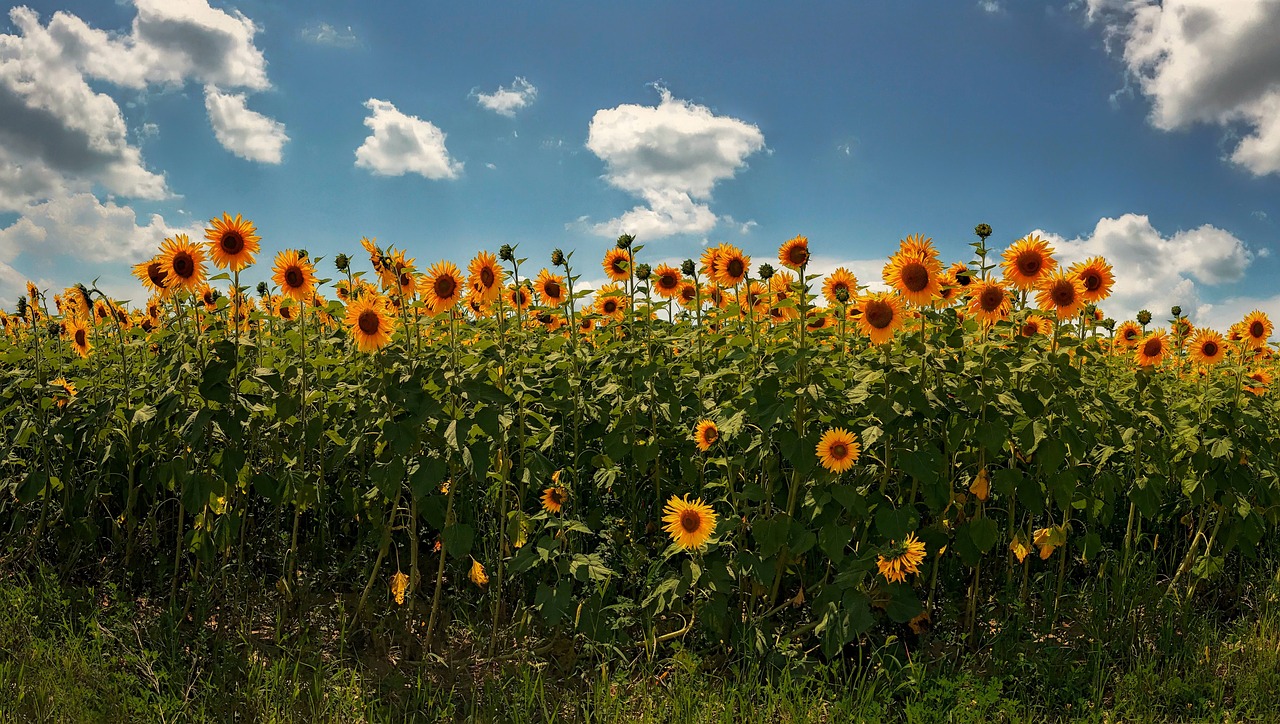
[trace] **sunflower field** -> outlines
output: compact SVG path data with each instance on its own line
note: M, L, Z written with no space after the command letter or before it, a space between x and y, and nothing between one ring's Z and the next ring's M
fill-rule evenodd
M558 642L631 656L669 646L757 653L789 646L803 657L832 658L888 637L945 625L976 642L995 633L1015 605L1050 619L1086 578L1125 581L1136 568L1151 572L1169 602L1193 600L1274 535L1280 514L1280 468L1271 320L1256 311L1225 332L1195 328L1179 309L1117 323L1102 313L1115 276L1104 258L1060 265L1048 243L1033 235L992 250L989 225L977 226L972 259L944 265L930 239L909 235L883 267L884 292L870 292L848 270L811 274L809 240L797 235L764 264L723 243L679 264L649 265L634 237L621 236L599 264L556 250L543 265L506 246L468 261L420 264L405 251L362 239L363 252L326 261L299 249L277 251L266 282L242 286L245 271L265 277L262 241L251 221L227 214L211 221L203 242L176 235L133 271L152 296L140 303L114 300L90 285L50 291L35 287L0 319L0 551L9 559L31 556L159 591L194 621L210 615L210 599L227 606L238 580L264 581L283 614L325 600L341 612L341 633L395 637L431 654L465 639L474 657L559 656ZM604 271L610 282L591 290L581 281Z

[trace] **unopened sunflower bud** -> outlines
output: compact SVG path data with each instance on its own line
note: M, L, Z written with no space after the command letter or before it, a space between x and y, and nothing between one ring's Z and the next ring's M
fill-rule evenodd
M1174 317L1177 318L1181 317L1182 311L1181 307L1179 305L1175 305L1171 307L1171 312Z
M975 234L981 238L984 242L993 232L991 226L985 223L981 223L975 226Z
M553 266L563 266L566 260L563 251L558 248L554 248L551 253L551 262Z
M62 335L62 323L58 322L50 322L46 328L46 333L49 338L56 339Z
M647 280L650 276L651 272L651 268L649 264L641 263L636 265L635 272L636 278L642 281Z
M695 263L692 259L685 259L681 265L681 271L683 275L691 277L695 275L696 268Z
M1099 323L1103 328L1108 331L1112 331L1115 327L1116 323L1114 319L1110 318L1105 318Z
M259 282L256 288L257 294L261 297L266 298L269 294L269 289L268 284L264 281Z
M1152 315L1150 311L1143 309L1138 312L1136 316L1138 323L1144 326L1150 323L1152 319Z
M503 244L500 248L499 253L499 258L504 261L510 262L514 260L514 251L511 245L507 244Z
M621 249L628 249L634 241L635 236L628 234L622 234L617 239L616 246Z
M19 296L17 304L17 315L22 318L26 317L28 305L26 296Z
M838 286L835 290L834 295L841 304L847 304L850 298L848 287L842 286Z
M774 275L775 270L769 263L761 263L758 268L758 274L761 279L767 281Z
M349 269L350 258L344 253L339 253L334 259L335 266L339 272L345 272Z

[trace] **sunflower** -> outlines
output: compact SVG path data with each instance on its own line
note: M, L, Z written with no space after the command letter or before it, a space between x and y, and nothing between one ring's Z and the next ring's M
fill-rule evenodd
M1010 294L1002 283L991 279L977 281L968 287L969 301L967 307L968 311L982 323L988 325L1008 319L1011 306Z
M685 280L681 282L677 295L679 302L684 308L692 310L698 307L699 299L699 293L698 285L694 282L689 280Z
M716 515L710 506L703 503L701 499L689 501L687 495L682 499L673 495L665 506L662 521L668 524L664 527L676 545L685 550L700 549L704 547L713 534L716 524Z
M947 275L957 287L967 288L976 278L971 269L963 262L955 262L947 271Z
M374 352L383 348L390 342L395 326L394 319L387 311L385 300L376 294L367 294L347 305L345 319L345 323L356 340L357 348L362 352Z
M278 285L283 295L300 302L306 301L309 296L313 293L316 282L316 278L313 266L308 260L300 256L297 250L286 250L278 253L275 258L272 280Z
M549 512L556 513L560 513L567 499L566 491L562 488L558 487L548 487L543 492L541 499L543 508Z
M694 436L698 449L704 452L708 451L719 438L720 434L717 426L713 421L704 419L698 422L695 429Z
M1273 332L1273 324L1267 314L1259 310L1254 310L1244 317L1242 324L1243 338L1248 345L1255 348L1263 347Z
M579 332L585 335L589 334L594 330L595 322L595 316L585 316L580 317L578 322Z
M902 326L904 313L900 299L896 296L881 292L877 292L863 297L856 307L858 325L862 332L868 336L873 344L882 344L890 340L897 329Z
M908 574L919 574L918 566L924 559L926 555L925 544L918 540L912 532L900 543L891 541L889 546L888 555L880 554L877 558L877 566L880 574L891 583L900 583L905 581Z
M73 318L66 323L66 332L67 336L71 341L73 347L82 358L86 358L89 356L92 346L89 339L89 329L81 319Z
M1083 262L1077 262L1070 267L1069 273L1080 281L1085 290L1083 295L1085 302L1094 303L1107 299L1115 280L1111 266L1101 256L1094 256Z
M384 272L383 260L384 256L383 251L376 245L376 237L372 239L366 237L362 237L360 242L362 246L369 255L370 261L374 271L380 275Z
M462 299L464 287L462 276L456 265L449 261L440 261L429 268L418 284L419 293L436 315L452 308Z
M1032 314L1027 316L1020 328L1019 333L1024 337L1034 337L1038 335L1047 335L1053 332L1053 322L1047 318Z
M1003 252L1003 271L1005 279L1017 289L1027 290L1037 286L1043 276L1056 268L1057 263L1052 256L1054 251L1045 240L1033 234L1017 241Z
M1040 309L1046 311L1055 311L1059 320L1072 318L1078 315L1085 304L1083 283L1059 269L1056 273L1043 275L1039 284L1036 299Z
M1142 328L1135 321L1127 320L1118 327L1115 334L1115 339L1120 346L1128 348L1138 343L1142 336Z
M512 307L522 311L528 308L532 302L532 296L528 288L523 284L519 285L509 285L506 296L506 300Z
M855 299L858 281L855 276L844 267L839 267L826 277L823 284L822 293L828 304L833 306L842 303L839 298L839 293L842 289L846 298L845 304Z
M769 309L768 290L764 285L756 281L751 281L740 289L738 297L739 315L745 317L748 312L752 313L758 318L768 313Z
M779 250L778 257L782 265L797 271L809 261L810 255L807 236L798 235L782 244Z
M113 318L113 311L107 301L103 299L99 299L95 301L93 308L94 312L93 316L95 325Z
M1245 376L1246 379L1256 383L1256 386L1250 385L1244 385L1243 390L1257 396L1265 394L1267 386L1271 383L1273 379L1271 374L1264 370L1260 369L1256 369Z
M470 310L474 318L478 320L490 316L492 310L488 303L485 302L479 292L476 291L474 286L471 286L465 298L466 307Z
M850 469L860 456L860 446L856 441L856 435L842 428L832 428L824 432L816 447L816 452L823 467L832 472L842 473Z
M937 260L938 252L932 243L932 239L925 237L921 234L915 234L908 236L900 241L899 253L908 255L915 254Z
M623 318L627 304L625 295L616 284L604 284L595 292L595 309L600 315L618 320Z
M735 246L726 243L721 245L717 258L717 271L715 281L725 287L733 287L741 283L746 279L750 266L750 258Z
M499 266L497 258L491 253L487 251L480 251L468 265L468 281L470 286L479 296L484 303L491 303L498 298L501 293L505 276L504 270Z
M217 308L217 302L220 296L218 291L206 283L202 285L195 291L207 311L213 313Z
M59 408L63 407L77 395L77 390L75 386L64 377L59 376L48 384L60 390L56 398L56 403Z
M144 288L165 298L170 294L166 286L166 274L163 257L157 255L151 259L132 266L133 273L142 283Z
M167 286L172 290L195 291L205 280L204 254L201 248L191 242L186 234L179 234L170 239L163 240L160 256Z
M615 282L627 281L631 274L631 256L629 250L613 247L607 251L602 262L602 266L608 277Z
M1164 355L1167 351L1167 338L1164 330L1158 329L1149 334L1136 346L1135 361L1139 366L1150 366L1158 364L1162 361Z
M245 220L238 213L234 219L225 211L220 219L215 218L210 220L211 227L205 230L205 237L208 241L210 256L214 264L221 269L228 268L235 273L255 262L254 254L258 253L260 239L252 222Z
M718 276L720 267L720 257L721 249L718 244L717 246L708 246L703 252L700 258L700 270L703 275L714 281Z
M652 284L655 292L664 299L670 299L679 295L683 280L680 270L664 263L659 265L652 273Z
M397 250L389 258L381 275L382 284L384 289L394 289L400 298L410 299L417 294L418 278L417 280L415 258L406 258L404 250Z
M534 284L535 292L545 306L558 306L566 301L565 281L563 276L551 273L548 269L544 268L539 273Z
M935 258L915 252L900 251L893 255L882 271L885 284L898 291L908 303L918 305L927 305L940 295L940 265Z
M1191 352L1192 358L1197 362L1204 365L1214 365L1222 361L1226 354L1226 345L1221 334L1211 329L1200 329L1192 341Z
M484 586L488 584L489 579L482 564L472 556L472 564L470 569L469 576L472 582L479 586Z
M729 296L724 293L724 288L717 284L711 283L705 289L706 297L714 307L721 309L727 308L730 302Z

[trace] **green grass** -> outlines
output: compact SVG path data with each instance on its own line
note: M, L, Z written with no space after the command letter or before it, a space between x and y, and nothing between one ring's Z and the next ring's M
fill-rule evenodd
M1045 622L1022 624L1020 612L1010 612L1010 624L976 652L967 649L944 627L920 638L890 640L864 656L825 663L784 650L772 658L724 665L713 650L698 652L676 646L652 658L550 656L485 664L465 660L410 662L391 636L366 636L362 647L334 636L321 609L302 616L303 624L283 627L278 641L269 618L199 625L109 584L79 586L62 582L44 568L0 575L0 721L113 722L142 721L388 721L776 722L1273 721L1280 718L1280 585L1245 587L1198 602L1201 607L1128 617L1108 607L1100 588L1087 603L1093 615L1056 640L1044 638Z

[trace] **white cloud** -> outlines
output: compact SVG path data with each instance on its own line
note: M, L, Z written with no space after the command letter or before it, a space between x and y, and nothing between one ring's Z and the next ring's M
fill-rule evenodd
M1280 294L1268 297L1234 297L1200 305L1196 311L1196 323L1201 326L1208 326L1224 332L1233 324L1240 321L1250 312L1256 309L1266 312L1272 319L1280 318Z
M1166 132L1204 123L1227 127L1242 126L1248 131L1230 153L1230 160L1256 175L1280 173L1280 42L1280 3L1273 0L1166 0L1162 3L1136 0L1086 0L1084 7L1087 21L1103 23L1109 47L1119 48L1128 72L1136 79L1139 90L1152 101L1150 122Z
M327 45L337 47L352 47L358 44L358 39L350 26L346 26L343 30L330 24L322 22L317 24L308 25L302 29L300 35L306 41L321 45Z
M719 221L707 204L716 182L733 177L740 168L746 167L746 158L764 147L764 136L758 127L728 116L717 116L707 107L674 98L668 90L659 86L660 103L653 107L628 104L597 111L590 122L586 147L607 164L606 181L644 200L647 205L635 207L618 218L594 225L593 230L608 237L620 230L649 239L676 234L705 234Z
M248 160L273 164L281 163L283 146L288 140L283 124L247 108L245 94L225 94L210 86L205 88L205 105L217 139L224 147L240 157Z
M388 101L369 99L364 105L372 111L363 123L373 131L356 151L356 166L366 168L378 175L398 176L408 173L416 173L432 180L457 178L463 169L463 163L451 159L445 146L446 134L433 124L417 117L404 114Z
M978 5L979 9L987 13L994 14L1001 12L1003 8L1002 7L999 0L979 0Z
M516 112L532 104L537 96L537 88L522 77L516 77L510 87L499 86L497 90L491 94L479 93L474 94L480 106L506 117L514 117Z
M1164 236L1152 226L1147 216L1129 213L1117 218L1102 218L1090 235L1069 240L1059 235L1037 230L1055 249L1058 261L1067 265L1097 255L1104 256L1114 269L1116 278L1111 297L1100 306L1115 319L1130 318L1140 309L1147 308L1160 320L1174 304L1179 305L1189 314L1201 307L1201 289L1241 279L1256 255L1240 240L1225 230L1208 225Z

